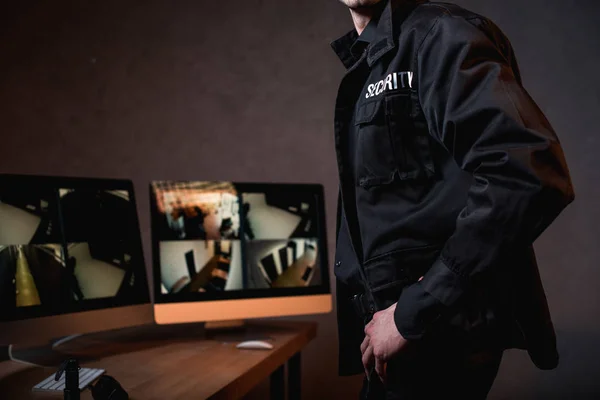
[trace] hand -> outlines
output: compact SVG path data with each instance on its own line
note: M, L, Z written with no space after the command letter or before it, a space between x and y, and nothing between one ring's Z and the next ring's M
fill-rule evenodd
M361 345L362 361L368 378L370 368L374 365L376 371L381 381L385 383L386 379L386 368L387 362L407 346L408 341L402 337L397 328L394 321L394 313L397 302L384 310L375 313L372 319L365 327L365 339Z

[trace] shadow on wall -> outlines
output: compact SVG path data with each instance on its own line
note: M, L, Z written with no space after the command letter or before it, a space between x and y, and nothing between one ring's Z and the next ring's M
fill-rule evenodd
M555 370L547 371L538 370L530 360L528 355L525 351L510 350L505 353L505 357L496 382L489 396L489 400L512 399L537 399L541 400L556 399L600 399L600 347L598 343L599 333L591 332L557 331L560 360L559 366ZM511 366L510 370L504 366Z

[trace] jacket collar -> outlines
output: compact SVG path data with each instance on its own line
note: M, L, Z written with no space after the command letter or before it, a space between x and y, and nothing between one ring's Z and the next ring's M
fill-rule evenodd
M367 62L370 67L380 58L395 47L392 19L392 0L387 0L385 5L378 19L376 28L375 37L371 43L367 50Z

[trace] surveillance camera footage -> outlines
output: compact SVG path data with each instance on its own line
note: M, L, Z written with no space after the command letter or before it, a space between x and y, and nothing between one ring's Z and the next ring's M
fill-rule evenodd
M161 280L162 284L161 291L165 293L192 292L208 292L243 289L241 245L239 240L233 241L184 241L160 242Z
M66 266L62 246L54 244L46 245L18 245L0 246L0 303L4 312L19 307L28 307L46 305L53 308L58 307L73 300L76 292L76 279Z
M249 193L243 193L243 208L247 223L247 227L245 231L246 238L252 240L280 239L298 237L310 238L317 236L317 225L316 220L317 214L314 196L309 193L301 193L276 190L271 190L267 192Z
M159 214L158 235L161 240L210 240L235 239L239 238L240 219L238 195L234 186L228 182L153 182L153 190Z
M251 185L228 182L190 182L156 181L151 184L153 200L152 214L160 274L160 294L165 295L194 292L211 292L259 289L297 288L322 285L322 281L319 252L317 199L314 194L299 190L284 190L275 186L263 185L257 188Z
M0 244L9 245L41 244L50 243L59 243L61 238L60 227L58 221L57 197L53 191L38 188L33 185L0 185Z
M134 250L137 244L132 240L140 234L135 220L134 210L127 191L61 188L59 192L65 237L68 243L69 261L74 264L73 269L80 284L82 299L127 296L135 284L134 266L142 264Z
M12 318L18 310L29 310L42 309L56 313L66 312L86 300L107 299L114 301L128 301L140 294L145 282L136 279L136 271L143 271L144 266L138 248L139 232L134 208L128 190L100 190L96 189L59 187L37 190L29 189L16 181L0 181L0 319Z
M112 258L115 254L107 254L106 250L110 246L99 246L93 242L88 243L72 243L68 245L68 251L69 257L66 264L68 268L75 278L75 293L78 300L116 297L121 289L126 290L131 284L131 282L124 283L127 274L131 269L131 258L126 254L121 257Z
M318 262L318 247L316 239L292 239L290 240L264 240L249 242L247 256L248 278L248 288L300 287L321 284L321 279Z

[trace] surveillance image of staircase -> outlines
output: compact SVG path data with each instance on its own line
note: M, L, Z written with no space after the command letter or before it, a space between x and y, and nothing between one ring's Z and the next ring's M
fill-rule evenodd
M56 191L34 188L13 187L5 181L0 181L0 245L14 245L60 243L60 229L57 222Z
M48 244L46 245L18 245L0 246L0 319L8 318L18 308L25 308L29 309L41 306L58 309L74 301L73 292L73 277L66 267L62 245Z
M159 246L160 256L161 290L162 294L169 294L191 292L212 292L236 290L243 289L241 245L239 240L224 240L220 241L162 241Z
M312 238L317 237L317 215L315 203L315 199L309 195L281 190L263 193L243 193L243 212L245 224L245 237L250 240L275 240L285 238Z
M153 194L158 212L158 220L153 222L157 228L159 240L233 240L239 238L240 221L239 204L237 192L233 183L227 182L189 182L157 181L152 183Z
M321 285L321 276L319 266L317 239L288 239L286 240L258 240L247 243L248 288L256 289L267 288L298 287Z

